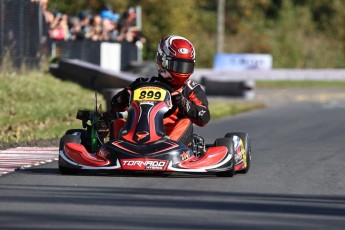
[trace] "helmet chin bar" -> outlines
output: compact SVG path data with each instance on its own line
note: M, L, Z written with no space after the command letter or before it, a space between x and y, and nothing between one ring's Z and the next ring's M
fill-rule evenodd
M192 73L187 74L175 73L170 73L169 70L165 69L162 67L158 65L157 64L158 70L158 72L169 84L170 85L174 88L183 86L185 83L190 77L190 76ZM173 74L179 75L186 75L182 77L183 76L178 77L174 77Z
M174 80L170 73L165 69L161 68L159 68L159 72L161 76L169 82L173 81Z

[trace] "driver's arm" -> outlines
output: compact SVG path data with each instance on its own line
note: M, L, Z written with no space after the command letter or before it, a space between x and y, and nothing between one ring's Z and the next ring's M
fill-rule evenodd
M174 105L175 103L179 110L179 114L190 119L193 123L199 126L205 126L209 122L210 118L210 113L208 107L208 101L206 96L199 84L191 90L192 91L188 90L181 93L173 93L172 97Z
M200 85L196 87L195 87L188 97L189 109L187 107L184 113L187 117L191 119L192 122L199 126L204 126L209 122L210 118L210 114L208 106L208 101L206 96Z

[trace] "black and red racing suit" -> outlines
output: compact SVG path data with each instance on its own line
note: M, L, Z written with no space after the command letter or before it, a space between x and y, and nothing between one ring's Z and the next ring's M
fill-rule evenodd
M178 107L173 114L165 118L164 122L167 135L173 140L179 141L188 145L191 143L193 136L193 123L199 126L205 126L209 122L210 118L210 113L208 107L208 101L205 93L199 84L191 80L187 80L187 82L181 87L175 90L183 95L184 101L183 106ZM129 101L128 94L127 92L128 88L125 88L114 96L111 102L111 106L112 110L120 112L127 110ZM169 84L163 77L159 76L158 77L144 78L139 78L134 81L129 87L138 83L143 82L162 82L166 84Z

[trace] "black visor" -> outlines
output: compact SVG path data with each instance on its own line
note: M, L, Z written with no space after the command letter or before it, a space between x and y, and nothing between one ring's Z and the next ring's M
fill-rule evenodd
M171 71L182 73L192 73L194 70L194 62L193 60L175 59L170 59L172 60L168 60L168 64L166 68Z

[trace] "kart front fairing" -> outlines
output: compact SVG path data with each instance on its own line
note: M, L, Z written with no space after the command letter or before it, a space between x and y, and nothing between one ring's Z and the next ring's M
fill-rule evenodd
M190 148L184 145L171 140L163 140L158 143L149 144L144 146L137 145L121 140L116 140L118 141L105 143L101 148L97 154L89 153L82 144L70 143L66 143L64 151L60 151L60 155L64 161L63 165L75 168L99 170L103 169L116 170L145 171L190 172L203 172L222 171L233 166L231 162L233 155L228 153L227 148L223 146L211 147L201 156L195 156Z

